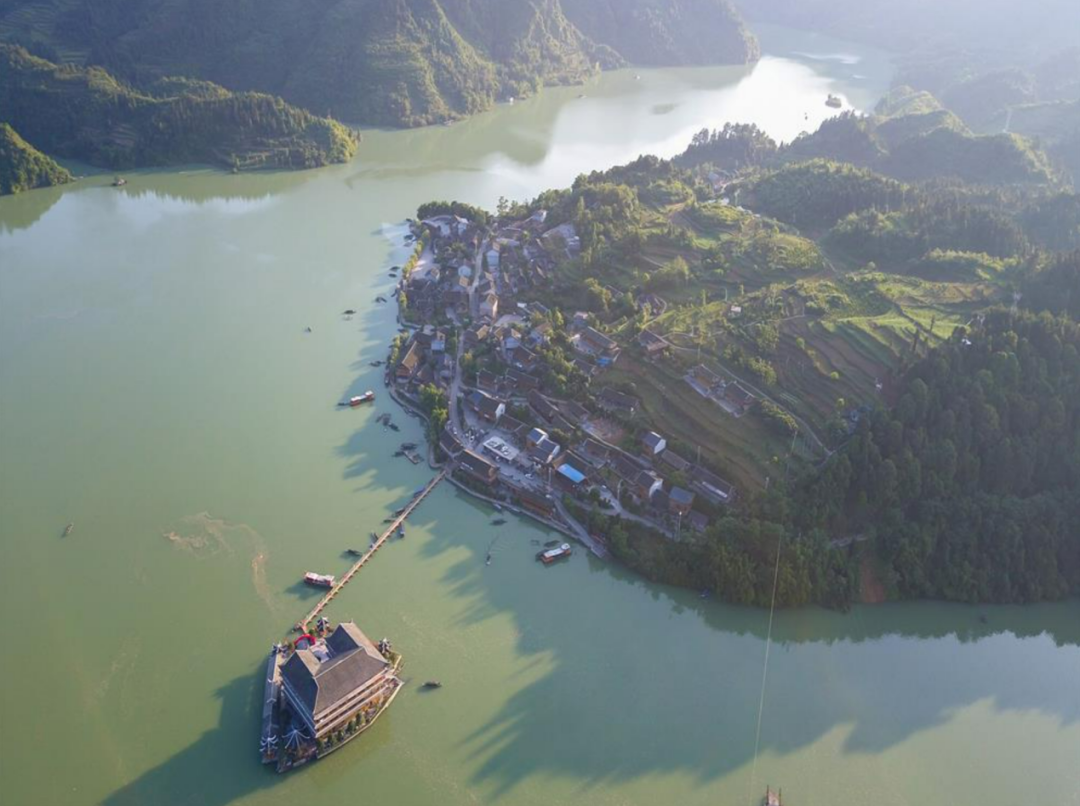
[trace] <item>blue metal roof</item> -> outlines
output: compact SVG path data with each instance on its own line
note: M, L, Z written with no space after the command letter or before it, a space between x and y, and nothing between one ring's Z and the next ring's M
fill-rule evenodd
M584 481L585 477L583 474L568 464L564 464L559 467L557 472L566 478L574 484L579 484Z

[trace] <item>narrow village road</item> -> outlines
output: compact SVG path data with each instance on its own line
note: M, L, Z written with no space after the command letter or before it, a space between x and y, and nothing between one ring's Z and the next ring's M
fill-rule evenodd
M602 559L606 559L610 556L606 547L590 535L584 527L572 517L565 507L560 497L556 496L555 501L556 509L563 520L575 534L578 540L582 543L594 554Z

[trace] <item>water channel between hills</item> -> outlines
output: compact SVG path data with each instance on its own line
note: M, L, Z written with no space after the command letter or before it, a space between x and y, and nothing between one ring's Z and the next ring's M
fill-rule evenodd
M561 567L541 568L532 557L546 533L524 521L493 528L491 511L443 484L415 514L405 540L390 543L333 604L330 617L355 619L372 637L391 636L413 682L366 736L311 768L280 778L256 762L265 652L318 596L298 583L305 570L341 574L354 547L430 475L391 454L401 441L421 433L381 395L373 409L338 410L336 401L382 384L370 361L382 357L395 328L393 309L373 300L393 287L386 269L404 259L402 220L423 200L451 197L492 207L500 195L520 199L645 153L673 156L700 127L751 120L782 140L818 125L830 91L857 109L870 109L887 86L892 68L882 53L801 33L772 30L762 36L766 57L754 67L621 71L446 127L367 134L355 163L313 172L230 175L201 168L132 174L120 191L105 176L0 200L0 599L11 632L0 655L0 776L5 806L381 802L399 804L753 804L770 782L795 806L1080 804L1080 603L988 609L926 603L860 608L844 615L812 609L777 614L756 766L754 749L768 613L702 601L695 594L656 586L579 553ZM403 425L398 435L375 423L387 410ZM416 681L442 680L440 691L420 692Z

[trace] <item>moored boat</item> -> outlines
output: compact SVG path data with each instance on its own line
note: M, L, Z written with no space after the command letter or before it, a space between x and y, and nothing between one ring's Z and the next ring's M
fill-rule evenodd
M537 559L546 565L551 564L562 558L569 557L572 552L571 545L564 543L556 547L538 553Z
M429 680L424 683L422 687L425 689L436 689L442 687L442 682L435 680Z
M356 407L362 404L374 401L375 395L373 391L369 390L362 394L362 395L351 397L349 401L349 407Z
M333 587L336 578L332 575L327 575L310 572L306 572L304 576L303 581L308 584L319 587Z
M841 99L839 97L832 94L829 94L826 101L825 100L825 105L831 108L841 108L843 104Z

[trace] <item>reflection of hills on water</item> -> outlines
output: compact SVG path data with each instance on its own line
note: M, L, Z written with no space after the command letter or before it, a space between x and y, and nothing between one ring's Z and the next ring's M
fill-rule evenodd
M472 556L445 572L453 594L470 603L464 625L507 612L515 617L519 653L552 661L551 672L516 691L492 718L464 740L472 757L481 761L473 783L495 786L500 796L534 775L571 776L589 787L657 774L688 772L703 784L740 771L754 758L754 738L769 617L766 610L725 606L699 599L695 593L654 586L612 565L590 560L590 585L604 591L619 618L603 618L604 636L571 626L555 603L539 609L524 602L514 588L487 583L480 542L469 542ZM839 741L844 753L879 754L924 731L943 726L968 709L1040 714L1067 728L1080 723L1080 701L1061 695L1080 656L1080 601L1028 607L978 607L925 603L862 607L845 614L813 609L776 613L761 740L761 755L788 755L823 741ZM432 530L431 554L461 549L463 541L444 530ZM589 738L597 713L619 727ZM670 619L649 618L648 609L666 605L675 612ZM617 593L621 584L648 590L645 598ZM690 613L695 611L715 632L698 630ZM678 733L678 741L658 740L657 730ZM582 697L587 698L592 715L582 712ZM614 591L605 574L618 578Z
M28 228L36 223L65 195L101 190L113 193L118 201L154 200L190 204L200 206L223 202L259 202L286 193L334 170L342 170L342 165L319 171L263 171L233 174L208 168L181 170L159 170L124 173L128 183L123 187L112 188L113 175L100 174L80 179L69 185L37 189L0 199L0 233L7 233Z
M32 226L56 204L67 189L63 186L54 186L25 191L19 194L0 198L0 234L6 234Z

